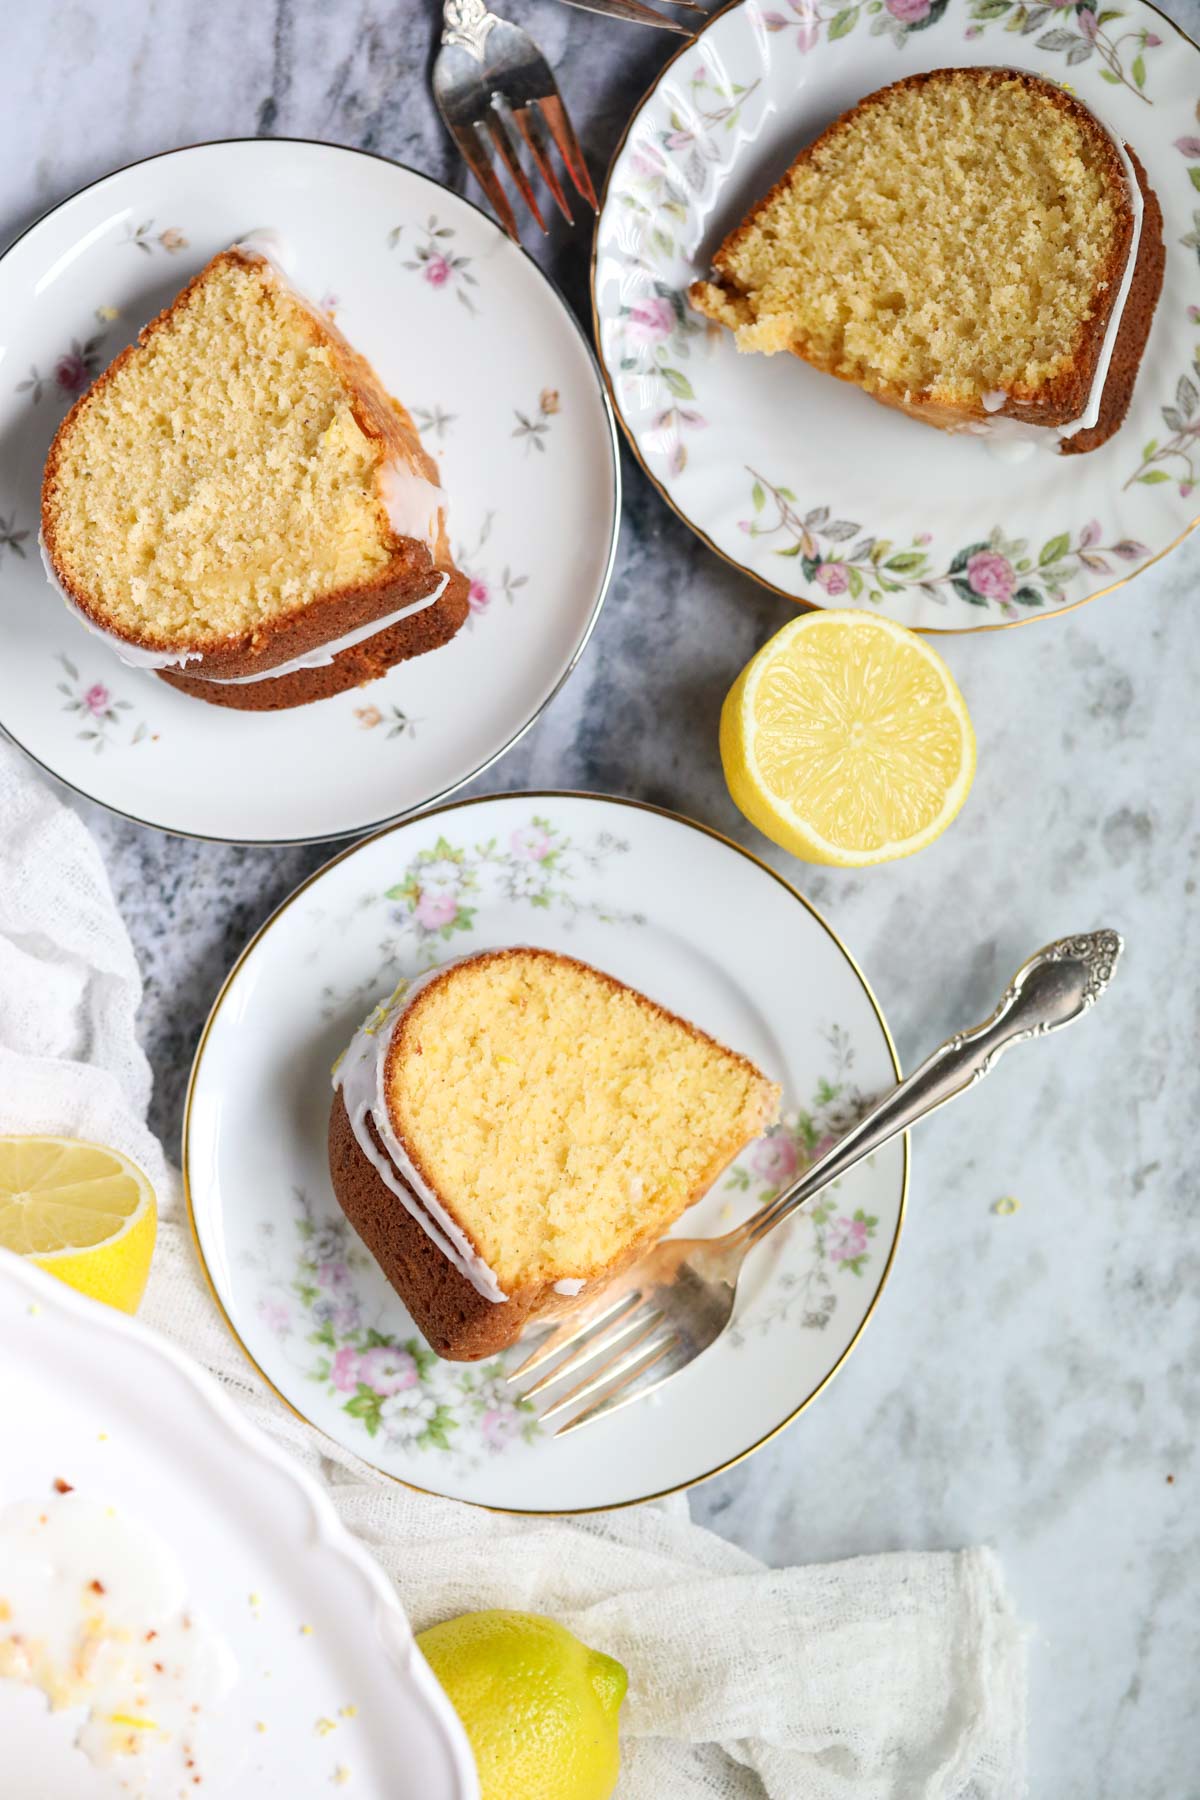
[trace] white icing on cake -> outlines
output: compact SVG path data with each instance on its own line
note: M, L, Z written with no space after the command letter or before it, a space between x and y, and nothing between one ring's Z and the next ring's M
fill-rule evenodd
M172 651L157 650L131 643L104 628L83 611L61 581L50 559L41 530L39 528L38 543L44 571L48 581L77 619L93 634L105 641L123 663L134 668L160 669L181 667L190 661L201 661L202 653L194 650Z
M440 570L438 584L430 594L351 631L285 663L247 675L232 677L208 676L199 668L187 671L191 678L208 681L215 685L238 685L258 682L300 671L328 666L341 651L369 639L403 619L428 608L440 599L449 581L449 574ZM122 662L131 667L155 670L184 667L189 662L202 663L203 653L196 651L161 651L133 644L102 627L80 608L58 578L39 532L39 548L47 580L86 629L103 640Z
M442 488L406 466L392 461L385 461L378 470L380 494L391 529L398 536L424 541L432 553L436 551L440 531L441 511L447 500Z
M496 1304L509 1297L501 1290L496 1275L415 1168L391 1122L386 1095L386 1059L397 1024L421 991L442 973L471 958L463 956L410 982L402 982L390 998L380 1004L355 1034L333 1072L333 1089L340 1089L354 1137L377 1174L442 1253L484 1298ZM369 1121L387 1154L381 1155L368 1127Z
M1058 453L1062 440L1094 427L1098 422L1105 388L1122 319L1136 270L1145 204L1125 143L1088 107L1090 114L1108 135L1122 164L1134 222L1128 254L1114 305L1111 310L1084 409L1077 419L1061 425L1047 426L999 416L1009 396L1001 390L984 394L982 402L986 412L996 416L972 421L956 428L987 439L989 451L999 460L1008 463L1024 462L1039 447Z
M206 680L215 685L236 685L254 683L300 671L330 666L341 651L372 638L392 625L435 604L442 595L449 581L449 574L443 571L439 575L438 584L430 594L381 618L373 620L286 663L251 674L234 677L205 676L199 671L193 671L194 678Z
M270 263L282 279L290 286L298 261L297 254L292 241L274 227L257 227L230 246L235 250L259 257ZM311 301L305 303L313 310Z
M393 534L425 543L431 554L436 554L446 497L441 487L400 461L387 458L378 468L380 498ZM370 638L398 622L435 604L445 591L450 575L439 570L439 583L431 593L282 664L238 677L207 676L199 666L189 671L191 677L223 685L243 685L330 665L340 652ZM90 632L104 640L121 661L129 667L153 670L183 669L189 664L203 664L204 652L195 650L162 650L136 644L105 628L84 612L57 575L39 529L38 545L46 578L75 616ZM260 227L248 233L231 247L268 264L276 279L305 310L326 325L324 314L291 280L298 259L292 242L274 228Z

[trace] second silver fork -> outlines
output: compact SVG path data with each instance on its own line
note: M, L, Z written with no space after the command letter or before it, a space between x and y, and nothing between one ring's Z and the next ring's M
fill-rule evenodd
M509 235L519 241L518 223L493 159L493 152L509 175L544 233L547 227L521 158L526 149L564 218L573 223L572 213L553 163L550 140L556 145L575 189L594 212L598 202L580 143L568 116L549 63L528 34L488 10L482 0L444 0L442 46L433 65L433 93L442 119Z

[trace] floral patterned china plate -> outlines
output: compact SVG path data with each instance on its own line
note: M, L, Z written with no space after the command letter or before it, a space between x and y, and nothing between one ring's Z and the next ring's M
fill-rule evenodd
M48 770L85 795L136 819L177 833L247 842L294 841L363 832L442 797L503 753L532 722L574 666L594 625L611 572L620 506L615 434L604 386L586 339L550 281L489 217L426 177L368 154L316 143L257 140L211 144L164 154L104 178L49 213L0 257L0 726ZM297 284L329 311L412 412L443 473L453 553L470 580L470 619L449 646L395 668L370 686L289 711L258 714L208 706L123 663L64 606L44 579L37 544L40 477L48 446L71 401L212 254L252 229L274 226L294 247Z
M0 1791L10 1800L155 1800L186 1793L227 1800L277 1793L294 1800L318 1800L334 1791L361 1800L479 1800L474 1763L459 1721L416 1646L391 1580L340 1523L327 1496L297 1464L256 1430L215 1380L154 1332L0 1250L0 1559L5 1599L0 1625ZM93 1637L83 1680L71 1654L85 1631ZM31 1558L16 1533L22 1528L54 1546ZM44 1655L22 1666L20 1640L40 1639Z
M1176 545L1196 522L1200 421L1200 124L1200 49L1143 0L775 0L735 0L671 61L634 115L611 169L593 251L593 300L598 345L619 417L647 473L680 516L721 555L782 595L814 604L874 608L911 627L946 630L988 629L1058 613L1119 585ZM1164 211L1165 282L1126 423L1106 445L1088 455L1061 457L1040 448L1024 463L1002 463L984 440L931 430L789 356L739 355L730 336L689 309L686 288L708 274L711 252L806 142L864 95L905 76L942 66L1016 66L1065 84L1139 154Z
M884 1284L898 1240L907 1179L907 1142L890 1145L762 1247L747 1265L731 1332L657 1396L558 1440L504 1386L504 1359L457 1365L434 1357L332 1197L325 1151L333 1063L368 1010L398 982L476 948L528 942L576 955L639 988L751 1057L783 1087L783 1119L721 1178L681 1224L689 1235L717 1234L762 1204L851 1119L861 1099L894 1084L899 1067L878 1005L849 954L810 906L765 864L699 825L637 803L586 795L520 794L454 804L383 832L344 854L296 891L241 955L213 1008L194 1063L184 1130L184 1169L196 1239L215 1297L248 1357L293 1409L336 1440L406 1484L497 1508L543 1513L621 1506L689 1485L747 1455L800 1412L833 1375L859 1337Z

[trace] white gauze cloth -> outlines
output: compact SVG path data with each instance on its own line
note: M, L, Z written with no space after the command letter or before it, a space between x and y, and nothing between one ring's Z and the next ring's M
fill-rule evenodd
M629 1669L619 1800L1021 1800L1024 1780L1025 1647L995 1557L988 1551L868 1556L826 1566L774 1570L690 1521L686 1497L573 1522L505 1517L411 1492L386 1480L294 1418L261 1386L219 1319L197 1267L182 1213L178 1178L144 1124L151 1076L134 1032L142 982L93 837L14 749L0 743L0 1132L45 1131L88 1137L120 1148L144 1166L160 1197L160 1235L142 1318L181 1346L233 1391L257 1424L327 1484L345 1524L369 1544L394 1579L416 1629L466 1610L505 1606L550 1613Z

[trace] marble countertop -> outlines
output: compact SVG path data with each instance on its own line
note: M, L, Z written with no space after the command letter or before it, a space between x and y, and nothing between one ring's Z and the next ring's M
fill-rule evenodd
M1200 534L1129 588L1051 623L942 644L978 726L979 772L970 804L950 833L920 857L867 873L816 872L771 851L732 809L717 763L716 718L731 675L792 610L716 559L674 518L626 456L626 505L617 576L590 649L570 684L527 738L477 788L575 786L630 794L681 810L766 853L820 907L866 968L907 1064L990 1004L1029 949L1072 929L1112 924L1127 936L1127 963L1101 1015L1006 1066L975 1096L919 1134L905 1236L883 1305L842 1375L793 1428L749 1461L692 1494L694 1516L775 1564L893 1549L995 1544L1031 1631L1031 1793L1040 1800L1182 1800L1198 1793L1195 1713L1200 1650L1198 1461L1200 1284L1193 1143L1200 1103L1196 968L1200 967L1200 821L1191 725L1200 681L1200 632L1194 625ZM6 104L0 116L0 244L68 192L110 168L177 143L257 132L308 136L367 147L465 187L426 91L435 10L429 0L281 0L249 7L241 0L18 0L5 17ZM80 804L100 840L147 979L142 1031L157 1077L152 1123L175 1148L190 1054L222 975L251 932L328 849L254 850L171 840ZM509 0L554 62L597 170L672 41L538 0ZM539 255L583 311L589 236L557 225ZM1173 0L1166 10L1200 37L1200 0ZM1021 1202L1009 1217L991 1210L1004 1194Z

